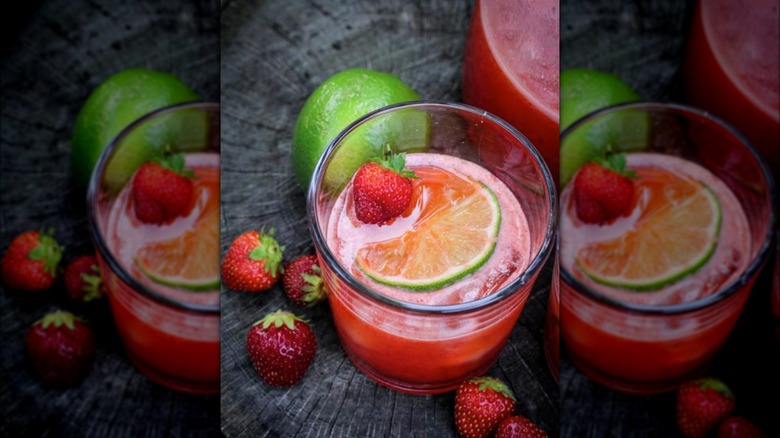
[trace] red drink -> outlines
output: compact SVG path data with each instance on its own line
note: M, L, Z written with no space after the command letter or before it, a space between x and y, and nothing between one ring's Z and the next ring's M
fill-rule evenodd
M535 1L490 0L476 2L465 51L463 70L463 101L501 117L522 132L540 152L556 180L558 176L559 134L559 39L558 0Z
M483 373L495 362L524 306L540 268L550 249L554 221L551 177L547 171L537 153L525 146L512 128L481 111L454 103L408 103L367 116L353 125L403 129L400 123L384 123L404 111L416 111L430 119L431 136L426 152L407 154L407 167L416 173L413 202L401 216L382 226L365 224L355 218L351 181L335 182L342 144L348 146L366 131L352 127L344 131L319 163L308 199L314 240L328 288L331 311L345 352L359 369L374 380L393 389L413 393L438 393L454 389L464 380ZM505 172L501 156L515 156L526 165L526 175ZM518 153L501 154L511 142ZM482 141L479 147L471 143L472 136ZM417 117L413 127L422 126ZM474 253L460 259L474 247Z
M775 174L780 173L780 103L778 79L780 72L779 42L780 38L780 8L778 0L766 0L747 2L728 0L698 1L690 34L684 71L686 93L688 101L723 118L744 134L752 144L756 146Z
M93 176L89 194L90 226L115 323L130 360L148 379L177 391L202 394L218 392L220 379L219 336L219 155L214 152L183 152L186 168L194 173L192 200L186 209L176 217L161 224L145 224L136 217L132 187L138 166L149 158L137 159L139 139L152 131L156 135L168 128L166 139L179 138L179 144L169 143L186 151L208 149L203 143L205 131L206 122L218 120L218 107L210 104L190 104L161 110L142 119L118 137L104 153ZM178 119L179 124L165 124ZM148 125L158 130L147 130Z
M648 113L651 129L647 138L647 152L627 154L627 167L636 173L632 210L605 224L587 224L577 218L572 183L561 193L561 336L575 365L593 380L620 391L632 393L655 393L674 389L679 383L702 373L729 335L742 310L762 263L766 260L772 228L772 181L761 162L732 130L697 110L675 105L641 103L618 106L595 113L563 133L562 142L566 142L573 131L595 126L608 116L614 121L627 114ZM723 151L739 160L742 175L719 159L709 159L713 150Z

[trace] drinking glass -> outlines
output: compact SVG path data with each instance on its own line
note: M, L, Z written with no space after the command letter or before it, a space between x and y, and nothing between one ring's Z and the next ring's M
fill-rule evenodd
M455 389L462 381L484 373L496 360L525 304L540 270L552 249L556 224L555 189L550 173L537 151L523 135L510 125L485 111L463 104L440 101L420 101L389 106L366 115L349 126L330 143L316 167L308 193L308 209L310 229L328 289L330 308L344 350L356 367L376 382L399 391L420 394L440 393ZM336 255L332 213L339 194L352 177L352 172L343 172L344 161L356 158L354 143L373 139L376 148L387 143L397 152L425 152L457 157L477 164L487 170L505 184L526 215L529 231L530 256L528 265L512 280L491 294L475 300L450 304L433 304L403 301L384 294L361 281ZM353 169L368 158L359 156Z
M163 108L144 116L127 127L105 148L93 172L87 195L89 228L96 252L116 326L130 361L150 380L180 392L200 394L218 393L219 389L220 368L219 351L219 287L204 291L190 291L152 281L140 271L131 254L122 251L125 241L167 235L174 238L178 231L172 226L148 224L137 229L139 235L120 234L112 227L118 218L132 214L128 204L121 204L120 199L128 194L133 175L137 168L165 149L173 153L198 154L209 158L209 166L218 170L220 108L216 103L190 103ZM218 218L209 224L209 235L218 239L219 227ZM219 266L218 243L214 248L215 253L203 255ZM176 254L177 261L188 254Z

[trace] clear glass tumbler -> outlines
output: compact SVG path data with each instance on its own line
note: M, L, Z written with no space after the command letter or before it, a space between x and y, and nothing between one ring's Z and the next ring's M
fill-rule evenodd
M484 373L495 362L523 308L541 268L554 246L553 238L556 225L555 190L550 173L539 154L525 137L512 127L489 113L463 104L438 101L421 101L390 106L371 113L352 124L333 140L318 163L308 193L310 228L328 288L329 303L343 348L356 367L375 381L399 391L422 394L446 392L455 388L465 379ZM408 162L417 159L451 169L473 163L489 175L485 184L506 185L502 193L518 204L527 219L527 235L506 235L506 239L525 239L528 251L525 265L518 267L500 287L485 296L460 302L432 303L427 300L434 294L420 292L411 301L361 280L353 261L345 260L338 255L341 242L337 234L339 205L345 203L342 191L349 190L354 170L371 156L355 152L367 148L376 150L387 144L396 152L407 152ZM502 216L502 225L509 234L513 220ZM478 281L479 270L458 281ZM461 166L452 164L453 157L463 160Z
M89 226L115 322L130 361L150 380L180 392L202 394L218 393L220 377L219 340L219 130L220 106L214 103L192 103L163 108L141 118L126 128L108 145L96 165L88 190ZM143 224L135 217L131 189L135 172L143 164L164 151L185 154L186 166L196 173L194 202L186 216L163 224ZM195 258L202 263L200 270L215 271L217 276L196 285L187 279L160 273L175 272Z
M571 183L562 191L560 236L561 274L561 326L563 342L574 364L593 380L620 391L632 393L656 393L674 389L683 381L702 373L729 335L743 308L758 273L768 256L775 219L775 186L767 166L744 137L722 121L703 111L682 105L659 103L631 103L599 110L575 122L561 134L561 142L580 142L581 147L610 147L614 151L629 151L626 156L631 169L660 168L675 174L697 175L693 179L706 186L719 202L719 233L711 256L704 264L693 267L681 277L658 283L652 290L634 290L597 281L585 272L578 243L586 239L613 242L616 237L634 239L619 228L637 217L637 212L604 226L584 225L577 222ZM654 255L647 263L668 255L642 247L635 250ZM685 265L688 259L676 262Z

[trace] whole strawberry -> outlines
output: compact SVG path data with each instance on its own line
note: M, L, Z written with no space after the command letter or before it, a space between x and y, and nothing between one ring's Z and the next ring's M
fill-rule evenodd
M611 221L627 212L633 203L634 192L633 173L625 170L625 155L609 155L606 159L587 163L581 167L577 173L573 182L573 192L577 217L584 222L592 224L603 224Z
M25 343L27 353L37 374L44 383L56 386L67 386L75 384L85 376L93 359L95 352L95 342L91 329L81 320L69 312L58 310L46 315L41 319L33 324L26 334Z
M101 298L104 294L104 287L100 270L95 255L82 255L70 261L65 267L63 278L67 294L72 299L78 301L89 302Z
M322 277L322 273L316 255L304 255L295 259L284 266L284 272L282 276L282 284L285 294L296 304L304 306L313 305L326 298L326 293L327 289Z
M275 230L271 229L268 233L261 231L248 231L235 238L222 261L221 268L222 280L227 288L235 291L256 292L268 290L276 284L283 269L281 265L284 247L280 246L273 236Z
M43 290L52 286L56 279L58 266L62 257L62 248L53 237L53 229L47 232L27 231L15 237L12 241L0 264L3 279L6 285L12 289L31 291Z
M740 416L730 416L721 422L717 431L717 438L766 438L767 435L756 425L744 417Z
M734 408L735 400L729 388L720 380L710 377L706 377L684 383L679 389L677 395L677 421L680 432L687 438L700 438L705 436L717 426L719 422L728 416Z
M412 171L405 169L405 154L389 154L382 158L377 158L361 166L354 176L352 193L356 217L363 223L382 225L399 216L406 210L411 202L413 191L411 179L416 177Z
M305 321L289 312L279 310L267 315L252 325L247 334L247 349L252 363L257 372L269 385L283 387L290 386L300 381L314 359L317 348L316 338L312 330Z
M496 432L500 422L512 414L515 407L515 397L502 381L491 377L478 377L467 381L461 384L456 393L455 404L455 415L456 429L459 435L464 438L481 438L490 436Z
M160 224L165 223L182 214L192 203L194 188L192 180L194 174L184 168L185 161L183 155L175 154L167 157L143 164L136 172L132 185L132 193L136 217L142 222L152 224Z
M542 429L525 417L520 415L508 417L501 421L496 432L495 438L546 438L549 436Z

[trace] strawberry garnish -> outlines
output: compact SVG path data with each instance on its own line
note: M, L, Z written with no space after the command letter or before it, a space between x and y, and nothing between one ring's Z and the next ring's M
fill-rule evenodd
M276 284L282 271L282 261L284 247L280 246L273 236L275 230L271 229L268 233L261 231L248 231L235 238L222 261L221 268L222 280L228 289L237 291L252 292L258 292L268 290Z
M313 361L317 348L316 337L307 323L302 319L288 312L279 310L269 314L252 325L248 333L246 343L251 362L258 373L269 385L283 387L293 385L301 380L303 376Z
M53 229L46 232L28 231L22 233L13 239L5 255L0 263L0 267L5 284L10 288L19 290L34 291L43 290L52 286L56 280L57 272L62 255L62 248L53 237Z
M687 382L680 386L677 395L677 421L680 432L687 438L702 438L715 428L719 423L731 413L734 407L735 400L729 388L720 380L709 377L699 379Z
M717 438L766 438L767 436L762 429L744 417L740 416L730 416L723 420L720 424L717 430Z
M27 333L25 340L26 350L31 360L34 369L41 380L48 384L59 386L66 386L75 384L84 377L95 354L95 342L91 329L80 319L69 312L59 310L48 314L34 323Z
M548 436L544 430L543 430L527 418L520 415L506 417L499 425L495 437L498 438L547 438Z
M282 285L285 293L291 301L299 305L306 306L312 305L323 300L326 296L326 288L316 255L305 255L297 258L285 265L282 277Z
M388 152L381 158L376 158L362 165L355 174L352 194L354 202L356 216L362 223L383 225L402 214L408 207L411 202L413 190L411 179L416 178L413 171L405 169L405 154L393 154Z
M515 406L515 397L502 381L491 377L477 377L469 380L461 384L456 393L455 404L455 413L456 429L459 435L464 438L482 438L490 436L496 431L501 421L511 415Z
M183 154L174 154L143 164L136 173L132 185L132 192L135 212L138 219L144 223L157 224L166 223L185 212L192 203L194 188L192 180L194 173L184 168L185 161Z
M573 191L577 216L582 221L591 224L604 224L628 212L633 203L634 191L633 172L625 170L626 159L624 154L614 154L602 159L587 163L580 168L575 177Z
M64 270L63 281L65 285L67 294L72 300L87 302L98 299L104 295L104 287L100 270L98 266L96 257L93 255L84 255L76 258L69 262Z

